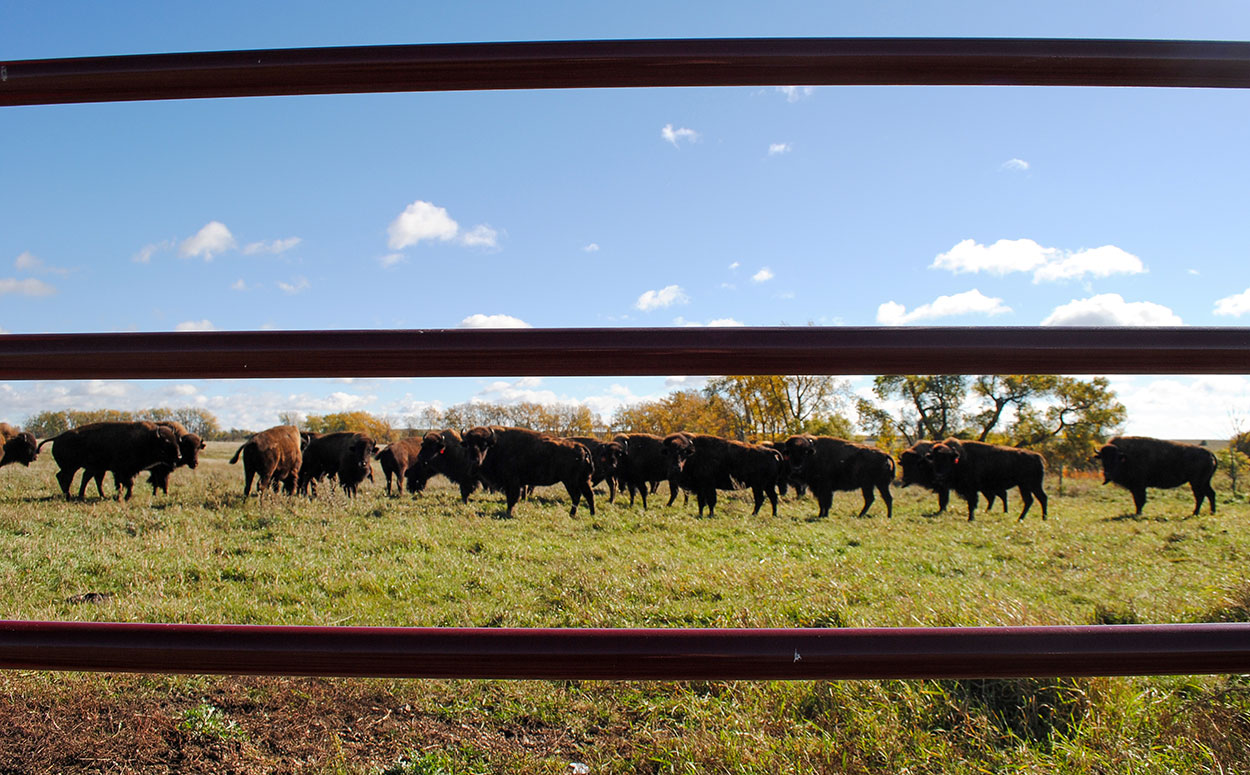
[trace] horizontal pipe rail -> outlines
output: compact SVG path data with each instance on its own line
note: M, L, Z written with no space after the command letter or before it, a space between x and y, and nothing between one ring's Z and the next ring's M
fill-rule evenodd
M40 622L0 621L0 668L133 672L444 678L697 680L963 678L1250 673L1250 624L1230 624L967 628L791 629L570 629L392 628Z
M500 329L19 334L0 336L0 379L395 377L456 376L598 376L732 374L1069 373L1250 373L1250 328L1017 328L805 327L715 328Z
M178 53L0 62L0 106L142 100L345 93L568 88L797 85L1011 85L1247 88L1250 84L1250 44L1243 42L1140 40L878 38L620 40L436 44Z

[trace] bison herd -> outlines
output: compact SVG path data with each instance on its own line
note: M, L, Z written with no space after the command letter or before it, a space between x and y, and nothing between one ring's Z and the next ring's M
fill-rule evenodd
M1035 451L953 438L916 443L895 458L872 446L825 436L793 435L783 441L757 444L680 431L663 437L642 433L619 434L609 440L586 437L561 438L515 427L479 426L460 433L449 428L379 447L368 434L353 432L312 434L285 424L253 435L237 449L229 463L242 461L245 497L251 494L255 479L258 498L271 491L316 496L317 486L329 478L353 498L362 481L373 478L372 459L377 459L385 476L387 494L420 493L431 478L439 474L458 485L463 502L480 487L504 493L508 517L534 487L562 484L570 499L570 515L575 516L582 501L595 514L594 486L606 483L610 502L627 491L631 507L640 497L643 509L662 483L669 483L669 506L680 493L694 494L699 516L714 517L719 490L750 489L757 515L767 498L775 517L779 493L791 487L814 494L820 519L828 515L835 491L861 491L863 517L880 497L890 518L893 508L891 483L924 487L937 494L938 511L945 511L952 491L966 502L968 520L973 520L981 495L990 509L997 498L1007 512L1007 492L1016 488L1023 503L1018 519L1023 520L1036 500L1046 520L1045 461ZM29 466L46 444L58 466L57 481L67 500L77 471L83 472L77 495L80 500L92 480L102 498L104 475L111 473L119 497L131 498L135 476L146 470L154 491L167 492L170 475L179 467L195 468L205 442L176 422L100 422L78 427L37 443L34 436L0 422L0 467L14 462ZM1201 446L1144 437L1122 436L1110 439L1092 458L1101 464L1105 481L1128 489L1140 516L1148 489L1191 485L1197 516L1205 500L1215 513L1215 493L1210 483L1216 467L1215 455Z

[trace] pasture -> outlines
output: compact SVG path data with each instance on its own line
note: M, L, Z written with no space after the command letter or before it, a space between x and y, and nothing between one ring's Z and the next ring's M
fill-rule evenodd
M970 524L957 497L946 514L935 515L936 496L915 488L895 489L895 517L887 521L881 501L861 520L859 493L838 493L828 519L814 520L815 500L784 497L778 516L750 516L750 493L725 495L714 519L696 520L694 503L665 508L667 484L647 512L596 492L597 514L569 519L563 487L545 488L504 519L502 495L477 492L466 507L441 477L417 497L386 498L379 468L354 501L324 487L320 499L242 500L242 467L226 464L236 444L212 443L195 471L175 471L168 496L154 496L141 475L132 502L62 500L47 453L28 469L11 465L0 472L0 605L12 619L328 625L629 627L843 627L1195 622L1250 619L1248 505L1229 497L1227 481L1218 475L1219 514L1191 517L1190 490L1152 491L1143 517L1134 517L1129 493L1089 478L1049 481L1050 519L1017 521L1019 494L1010 493L1010 513L980 511ZM379 681L55 674L10 671L0 676L0 757L7 772L333 772L354 773L569 772L573 761L593 772L1150 772L1250 770L1250 684L1241 676L1088 679L1053 681L710 682Z

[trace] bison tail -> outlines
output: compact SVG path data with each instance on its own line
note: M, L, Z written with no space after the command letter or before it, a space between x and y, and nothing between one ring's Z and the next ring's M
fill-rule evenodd
M40 451L44 445L59 439L62 434L58 434L57 436L51 437L46 439L39 443L36 448L36 452Z
M229 464L233 464L237 463L242 451L247 445L250 442L246 442L238 448L231 459L229 460Z

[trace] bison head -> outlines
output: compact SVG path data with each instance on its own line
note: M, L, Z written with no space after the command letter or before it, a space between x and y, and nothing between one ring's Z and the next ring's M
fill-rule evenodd
M693 438L686 433L678 432L665 437L663 441L663 452L667 465L669 477L676 477L681 473L688 461L695 453Z
M797 435L789 437L783 444L783 458L789 465L792 471L797 475L801 475L805 465L815 456L815 447L813 437L806 435Z
M172 429L166 426L157 425L152 432L154 448L158 462L167 464L172 467L176 467L181 461L181 450L179 437Z
M180 464L192 469L196 468L198 464L198 456L200 451L206 447L206 443L196 434L192 433L183 434L179 439Z
M466 431L462 437L462 444L468 453L470 458L477 466L481 466L489 450L495 445L497 439L494 429L483 426L479 426Z
M416 459L419 464L423 465L427 465L436 457L446 453L446 442L443 434L437 431L430 431L423 436L421 446Z
M952 477L961 461L963 450L960 444L954 441L935 443L924 456L931 468L935 484L943 485Z
M1105 444L1098 451L1091 460L1101 463L1104 475L1103 485L1116 480L1123 471L1128 460L1128 456L1118 447L1112 444Z
M15 463L20 463L26 466L37 459L38 449L36 438L30 432L22 432L4 442L3 453L0 457L0 466Z
M624 446L620 443L614 441L601 444L597 449L594 462L596 470L604 476L612 476L625 459L626 452Z
M901 453L898 460L902 473L900 483L903 487L913 484L924 486L934 485L935 476L931 462L926 456L933 446L932 442L919 442Z

